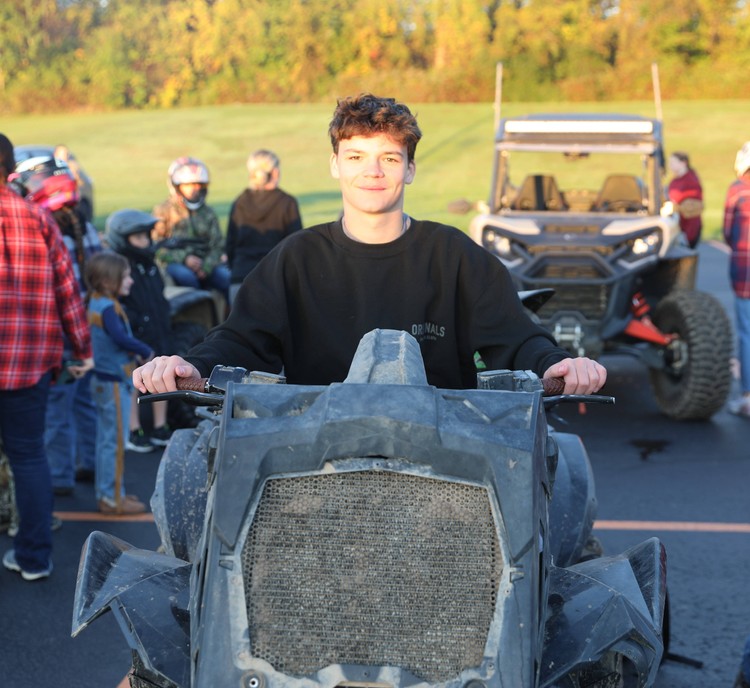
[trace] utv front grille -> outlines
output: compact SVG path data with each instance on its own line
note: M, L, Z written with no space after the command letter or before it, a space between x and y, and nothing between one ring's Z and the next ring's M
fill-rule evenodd
M295 676L306 676L330 664L345 664L400 667L431 683L445 681L481 664L494 609L503 562L488 492L482 487L394 472L364 471L267 480L241 553L252 655L270 663L278 671Z
M554 284L555 293L553 301L543 306L536 312L540 319L545 320L562 311L571 311L581 313L586 320L593 321L598 321L604 318L608 303L608 287L604 285L574 285ZM543 287L549 287L550 283L545 283Z
M562 311L573 311L581 313L587 320L602 320L607 310L610 291L610 286L599 268L592 262L584 260L543 260L527 273L523 289L547 288L551 287L555 289L554 296L536 312L543 321Z

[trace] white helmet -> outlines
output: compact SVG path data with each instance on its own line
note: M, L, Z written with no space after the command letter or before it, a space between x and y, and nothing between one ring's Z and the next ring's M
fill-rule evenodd
M187 208L191 210L197 210L204 204L210 179L208 169L202 161L191 157L180 157L172 162L168 171L168 186L170 193L179 197ZM178 187L183 184L201 184L201 189L194 197L186 198L180 191Z
M737 176L740 177L750 169L750 141L747 141L737 153L735 160L735 171Z

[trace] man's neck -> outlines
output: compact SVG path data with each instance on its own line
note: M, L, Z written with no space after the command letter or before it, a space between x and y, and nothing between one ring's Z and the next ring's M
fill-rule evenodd
M383 215L373 216L349 210L345 210L342 220L342 226L345 234L352 240L369 244L381 244L388 243L397 239L407 230L410 223L409 217L401 211L393 212Z

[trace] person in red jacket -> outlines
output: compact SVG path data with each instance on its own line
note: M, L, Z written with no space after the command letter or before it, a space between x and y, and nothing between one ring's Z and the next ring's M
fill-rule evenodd
M680 219L680 227L686 238L691 248L695 248L700 239L702 227L703 195L701 183L698 176L690 165L689 156L683 152L673 152L669 158L668 164L670 170L674 175L668 186L668 196L679 213Z

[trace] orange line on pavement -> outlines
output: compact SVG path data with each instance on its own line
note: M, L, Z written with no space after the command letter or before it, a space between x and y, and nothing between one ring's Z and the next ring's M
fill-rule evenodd
M596 520L593 528L604 530L654 530L688 532L740 533L750 534L750 523L728 523L694 522L648 521L630 521Z
M90 521L113 522L153 522L154 518L152 513L147 513L123 515L105 514L97 511L93 512L59 512L57 511L53 513L63 521L76 521L85 522Z

